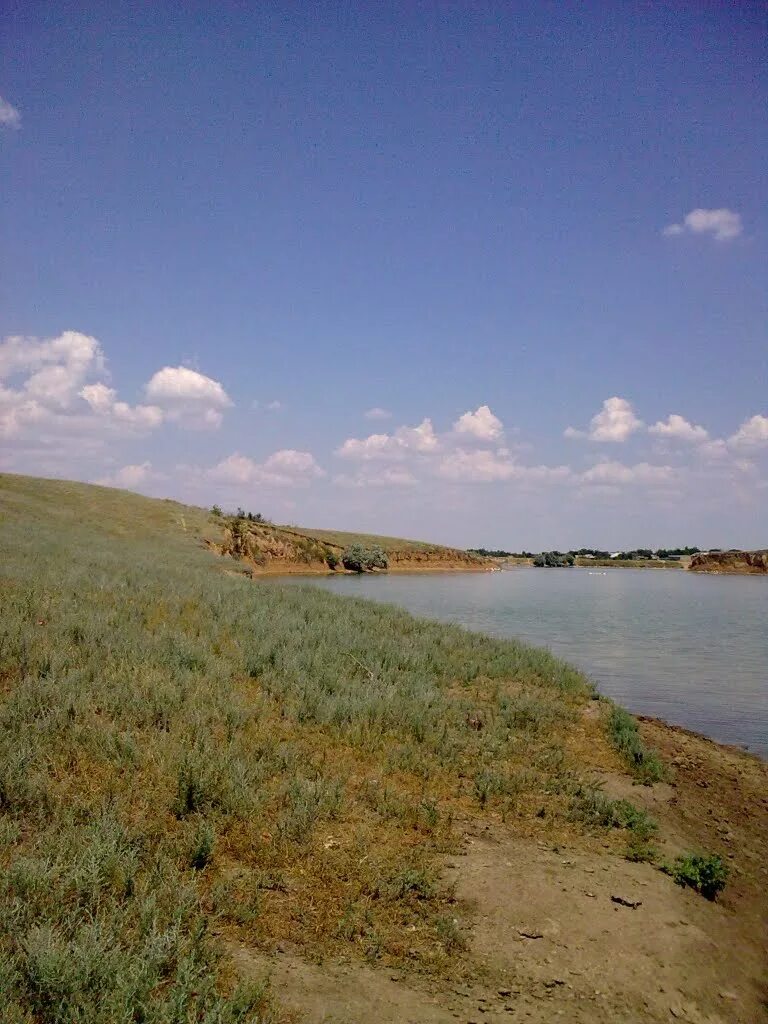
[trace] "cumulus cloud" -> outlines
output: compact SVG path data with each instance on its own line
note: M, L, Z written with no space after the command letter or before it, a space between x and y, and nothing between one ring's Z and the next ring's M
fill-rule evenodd
M133 406L118 400L116 391L102 383L83 386L79 394L95 413L101 416L112 417L114 421L138 428L150 430L158 426L163 422L164 416L163 410L156 406L139 405Z
M372 407L364 413L365 418L371 420L385 420L391 418L392 414L389 410L381 407Z
M400 427L392 434L374 434L362 439L351 438L344 441L342 445L337 449L336 454L343 458L365 461L376 459L403 459L409 454L428 454L437 451L439 443L430 418L425 418L417 427Z
M13 129L19 129L21 122L21 117L20 113L11 103L0 97L0 126L7 127Z
M410 487L415 485L419 482L412 472L402 465L382 466L368 464L355 475L339 474L333 478L334 484L348 488L391 487Z
M496 451L484 449L471 451L463 449L459 449L445 456L441 461L437 470L438 475L450 480L485 482L507 480L514 476L517 468L506 450Z
M709 460L721 460L728 457L729 453L727 443L721 439L715 439L702 443L696 450L697 454Z
M707 441L709 437L707 430L703 426L694 425L678 414L670 414L666 421L659 421L648 428L650 433L665 438L678 440L693 443L702 443Z
M426 418L416 427L403 426L391 433L377 433L361 439L349 438L336 450L336 456L361 463L361 468L355 474L335 476L334 482L346 487L391 486L411 486L420 479L435 478L458 483L487 483L514 480L523 483L564 480L572 476L570 468L562 466L528 466L520 464L507 446L498 443L503 436L504 426L486 404L473 411L467 411L456 420L448 431L436 433L431 419Z
M249 485L296 486L305 485L314 479L324 476L324 472L309 452L290 449L284 449L273 453L262 464L239 453L233 453L208 471L207 475L213 480L226 484Z
M63 437L78 437L78 451L82 453L86 439L103 445L108 438L136 436L155 429L168 420L191 426L219 424L222 410L232 403L220 383L192 370L166 367L155 374L146 386L147 403L132 405L120 399L116 390L106 382L107 368L102 347L96 338L77 331L65 331L56 337L45 339L22 336L7 337L0 344L0 436L22 444L55 447Z
M718 241L727 241L739 236L742 232L743 228L741 216L737 213L726 208L714 209L707 209L697 208L688 213L684 218L682 222L669 225L663 230L663 234L668 237L681 235L685 233L700 234L708 234Z
M598 463L582 474L580 480L585 484L609 486L638 484L647 485L657 485L670 482L673 478L673 469L669 465L658 466L643 462L630 466L611 460L605 460Z
M30 398L46 405L62 408L68 407L74 400L80 387L88 376L104 371L104 356L98 341L93 337L74 331L66 331L54 338L42 340L24 336L11 336L4 339L0 345L0 382L21 375L25 375L23 389Z
M626 399L615 396L604 400L601 411L591 418L589 431L581 431L571 427L565 428L564 437L572 439L585 437L591 441L619 443L626 441L629 437L643 426L643 422L636 416L630 402Z
M24 336L10 336L0 342L0 435L9 438L24 438L51 428L60 432L84 426L90 410L80 397L81 390L87 380L104 373L104 357L98 341L93 337L74 331L66 331L57 337L43 340Z
M569 467L528 466L517 463L508 450L501 448L495 450L483 449L475 450L458 449L444 456L437 466L437 475L445 479L460 482L491 482L513 480L528 482L566 480L571 474Z
M152 470L152 465L148 460L140 464L132 464L126 465L113 473L98 479L94 482L102 485L130 489L135 488L160 476Z
M768 444L768 416L757 414L742 423L737 432L728 439L728 444L738 447L756 447Z
M454 433L471 437L481 441L491 442L500 438L503 432L503 423L491 411L488 405L482 405L473 412L469 411L460 416L453 426Z
M146 385L145 394L150 403L163 409L166 418L193 426L217 427L222 423L223 412L233 404L220 382L187 367L172 367L166 366L155 373Z

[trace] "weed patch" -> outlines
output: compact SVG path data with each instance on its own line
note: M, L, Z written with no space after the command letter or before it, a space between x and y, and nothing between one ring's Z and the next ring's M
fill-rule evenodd
M709 900L713 901L726 885L729 874L728 867L718 855L710 854L689 854L677 857L674 862L663 867L664 871L672 876L679 885L692 888Z

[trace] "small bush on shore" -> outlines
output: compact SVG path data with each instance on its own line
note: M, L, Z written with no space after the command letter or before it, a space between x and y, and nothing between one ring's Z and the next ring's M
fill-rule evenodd
M342 558L342 563L347 570L361 573L375 570L376 569L388 569L388 558L384 551L378 546L367 548L361 545L353 545L344 551Z
M684 887L690 887L712 902L725 887L729 873L728 867L718 855L687 854L679 857L671 864L664 867L665 872L671 875L678 884Z

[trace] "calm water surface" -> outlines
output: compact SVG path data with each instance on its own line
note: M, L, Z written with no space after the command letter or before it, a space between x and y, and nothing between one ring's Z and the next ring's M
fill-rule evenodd
M673 570L608 569L604 573L580 568L544 570L522 567L495 573L318 577L309 582L337 593L395 603L418 615L442 620L501 637L514 637L546 648L585 671L603 692L636 713L656 716L706 734L720 741L744 745L768 757L768 577L704 576Z

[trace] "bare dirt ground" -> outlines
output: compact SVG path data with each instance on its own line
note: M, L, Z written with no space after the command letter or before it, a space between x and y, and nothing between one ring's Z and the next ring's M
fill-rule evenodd
M732 878L715 904L680 886L649 863L631 863L598 842L568 848L518 838L503 826L466 825L462 853L445 860L445 877L455 884L458 911L469 928L469 949L458 962L455 982L362 965L358 960L311 965L287 946L270 957L240 945L231 948L235 969L247 976L271 975L274 993L293 1019L314 1024L424 1024L517 1021L538 1024L558 1020L583 1024L686 1021L692 1024L757 1024L768 1020L768 765L742 752L651 720L640 723L646 741L657 748L675 771L674 781L641 788L622 775L603 771L595 774L610 797L626 797L648 810L661 826L661 854L668 859L684 850L718 851L728 860Z

